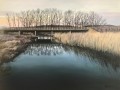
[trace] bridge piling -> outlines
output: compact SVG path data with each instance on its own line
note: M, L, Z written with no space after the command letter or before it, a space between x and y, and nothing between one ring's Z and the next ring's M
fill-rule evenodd
M20 37L21 34L21 31L18 32Z
M35 30L34 35L37 36L37 32Z

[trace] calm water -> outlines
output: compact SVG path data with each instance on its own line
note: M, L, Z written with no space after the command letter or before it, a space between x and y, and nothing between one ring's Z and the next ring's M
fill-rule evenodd
M12 62L6 63L0 66L0 90L120 90L120 61L119 57L110 56L93 51L85 49L72 47L60 45L61 44L40 44L36 43L38 44L33 44L28 47L27 50L16 58Z

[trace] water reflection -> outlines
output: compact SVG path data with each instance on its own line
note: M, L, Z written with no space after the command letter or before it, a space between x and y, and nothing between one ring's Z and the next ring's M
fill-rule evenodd
M65 45L64 49L65 51L70 52L74 52L77 57L78 55L78 57L82 55L83 56L85 56L89 58L89 60L94 62L97 63L101 64L101 66L106 67L110 67L110 66L116 71L120 69L120 56L117 56L109 53L105 53L93 50L84 48L74 47L66 47Z
M14 62L5 63L2 65L0 67L0 90L119 90L120 88L120 61L120 57L105 53L98 52L93 50L83 48L73 47L68 46L60 44L53 44L55 43L49 44L51 43L47 44L41 43L43 44L36 43L38 44L32 44L26 49L27 50L12 61ZM2 86L2 88L7 87L6 89L1 89ZM4 82L4 85L1 84Z
M63 53L66 52L70 54L72 53L73 54L77 57L79 58L77 59L82 58L81 56L87 57L89 61L92 61L93 63L100 64L102 67L107 68L114 71L116 72L120 70L120 58L119 56L115 56L111 54L105 53L100 52L84 48L72 47L60 44L42 44L36 43L38 44L31 44L26 50L23 54L25 55L34 56L34 55L39 56L53 56L65 54ZM10 73L11 68L9 66L5 66L1 64L0 67L0 75L6 75ZM19 59L19 56L18 57Z
M39 44L34 44L30 45L24 53L26 56L26 54L29 55L35 55L39 56L44 55L50 56L53 55L53 56L65 54L63 53L66 52L71 53L71 52L75 54L77 58L78 57L80 56L88 57L89 60L100 64L104 67L108 67L112 66L113 69L117 71L118 68L119 70L120 66L120 57L118 56L113 55L108 53L99 52L97 51L84 48L74 47L72 47L60 44L41 44L37 43Z
M55 55L53 56L59 55L63 53L63 49L62 44L33 44L31 45L27 48L27 49L24 54L33 55L38 55L36 56L45 55L49 55L47 56L51 55Z
M5 76L10 75L11 71L11 67L8 66L0 65L0 76Z

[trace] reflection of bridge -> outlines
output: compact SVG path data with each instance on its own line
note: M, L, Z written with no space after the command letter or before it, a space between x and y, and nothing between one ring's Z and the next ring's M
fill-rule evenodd
M30 46L29 46L25 52L24 54L35 55L39 55L37 56L44 55L50 55L48 56L53 55L58 55L63 53L63 48L61 44L34 44Z

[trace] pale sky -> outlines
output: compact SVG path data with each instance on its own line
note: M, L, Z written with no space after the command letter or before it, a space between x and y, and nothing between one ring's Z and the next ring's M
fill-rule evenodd
M77 11L79 10L84 11L94 11L101 14L102 16L106 18L109 24L120 25L120 0L0 0L0 16L5 16L3 15L7 12L15 11L13 12L18 12L24 10L26 10L31 9L29 10L40 8L40 9L51 8L56 8L61 10L65 10L69 9Z

